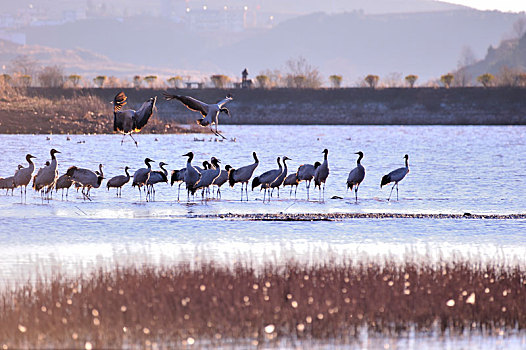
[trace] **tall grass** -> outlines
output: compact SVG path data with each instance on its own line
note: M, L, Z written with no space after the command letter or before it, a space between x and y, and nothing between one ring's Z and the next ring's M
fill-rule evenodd
M100 97L92 94L85 94L81 93L68 97L61 96L53 98L28 94L24 88L14 88L7 84L0 82L0 133L34 133L39 134L43 133L66 134L98 134L113 133L113 112L111 104ZM170 133L203 132L195 128L188 130L175 123L163 120L154 114L142 131L142 133Z
M439 264L407 262L401 263L387 262L349 263L326 263L312 266L290 261L283 266L268 264L258 270L246 264L227 267L208 262L192 268L190 263L160 267L115 267L109 270L101 269L88 275L67 277L57 274L51 278L4 289L0 294L0 339L6 347L125 347L157 345L164 347L188 345L217 345L226 342L248 342L253 345L284 340L323 340L353 342L364 327L371 333L385 335L403 335L414 329L417 334L456 334L473 331L489 334L523 331L526 326L526 271L519 266L509 267L493 265L471 264L467 261Z

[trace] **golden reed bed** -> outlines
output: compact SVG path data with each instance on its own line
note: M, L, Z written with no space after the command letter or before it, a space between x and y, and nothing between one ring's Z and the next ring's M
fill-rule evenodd
M361 263L349 261L344 263L303 264L291 261L284 264L269 263L257 268L240 264L230 267L209 263L191 267L192 263L164 266L115 267L109 270L102 269L84 276L68 277L58 274L49 278L7 287L1 292L0 327L1 346L9 348L29 347L66 348L138 348L152 346L167 348L194 344L198 346L277 343L284 340L354 342L363 330L382 336L406 335L413 329L417 335L474 333L486 335L522 332L526 326L526 272L524 267L482 264L465 261L432 263L407 261L401 264L390 261Z

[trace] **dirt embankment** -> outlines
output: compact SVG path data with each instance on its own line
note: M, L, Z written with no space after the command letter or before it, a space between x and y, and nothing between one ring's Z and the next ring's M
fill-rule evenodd
M228 90L210 89L195 90L179 89L175 93L193 96L206 102L215 102L229 93L233 94L235 100L228 104L232 117L221 116L220 124L270 124L401 125L526 125L526 89L522 88L413 88L397 88L383 89L349 88L345 89L323 89L319 90L277 89ZM0 133L112 133L112 107L110 102L120 89L113 88L95 89L68 89L32 88L16 95L0 94ZM141 103L153 96L158 96L157 111L142 133L165 133L206 132L205 128L195 127L195 121L200 115L187 109L177 101L165 101L162 97L162 90L142 89L123 89L128 97L128 108L137 109ZM180 124L194 125L190 129Z

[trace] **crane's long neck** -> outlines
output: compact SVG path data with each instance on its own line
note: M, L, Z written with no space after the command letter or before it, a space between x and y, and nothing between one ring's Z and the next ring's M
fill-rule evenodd
M168 171L164 168L164 164L162 165L160 165L160 167L165 175L167 176L168 175Z
M288 159L284 159L283 162L284 167L282 172L284 175L285 176L286 176L288 169L287 171L287 167L286 160Z
M406 157L405 160L405 167L408 168L409 168L408 161L408 157Z
M130 176L130 175L127 167L126 166L125 171L126 176L129 180Z
M259 164L259 161L257 156L255 152L254 151L253 156L254 160L256 164Z
M357 160L357 165L360 165L361 159L363 158L363 154L360 154L358 159Z

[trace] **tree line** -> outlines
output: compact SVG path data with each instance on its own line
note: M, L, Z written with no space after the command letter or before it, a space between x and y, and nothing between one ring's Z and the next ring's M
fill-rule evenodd
M156 75L133 76L131 80L123 79L112 76L100 75L93 77L84 77L78 74L64 74L64 70L60 65L46 66L40 66L37 61L27 56L18 56L10 62L8 69L9 73L5 73L0 76L0 82L11 86L22 87L38 86L43 87L63 87L76 88L80 87L115 88L185 88L190 82L192 77L177 75L166 77L160 77ZM256 75L254 81L250 80L250 86L257 88L268 89L276 88L317 89L323 87L325 82L318 68L312 65L302 57L287 60L284 69L267 69ZM455 72L446 73L438 79L429 81L418 85L418 74L409 74L403 77L401 73L391 73L381 78L379 75L370 74L358 79L349 86L379 88L404 87L413 88L418 86L425 87L458 87L471 86L470 79L466 79L464 70L460 69ZM526 87L526 72L519 69L503 67L498 74L485 73L476 77L476 85L485 87L500 86L509 86ZM198 82L199 87L230 88L240 87L239 78L232 78L223 74L215 74ZM333 74L328 77L328 86L335 89L343 87L343 76L339 74Z

